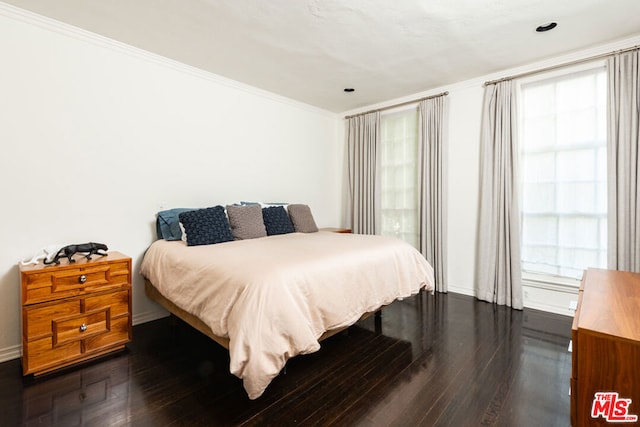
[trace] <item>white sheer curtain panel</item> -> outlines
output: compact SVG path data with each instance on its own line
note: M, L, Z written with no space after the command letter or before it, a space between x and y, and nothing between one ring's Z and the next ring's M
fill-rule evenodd
M515 85L509 80L486 86L485 92L481 136L480 195L479 229L477 242L476 279L475 293L478 299L518 309L523 309L520 249L520 212L518 196L518 171L517 124L518 118Z
M447 103L445 95L421 101L418 106L419 116L418 134L420 187L418 208L420 236L419 249L434 269L436 290L440 292L447 292L447 235L446 208L447 204L446 191L446 138L445 131L446 127Z
M608 61L609 88L608 97L608 192L609 225L608 230L608 267L611 269L640 272L640 201L640 75L639 70L640 50L635 50L614 55Z
M348 172L349 187L348 210L352 231L358 234L375 234L379 228L379 167L380 113L375 112L348 118L347 138Z

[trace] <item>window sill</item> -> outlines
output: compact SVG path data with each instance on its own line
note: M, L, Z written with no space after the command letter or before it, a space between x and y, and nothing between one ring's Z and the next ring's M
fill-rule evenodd
M535 288L543 289L574 294L578 291L581 281L577 279L568 278L543 274L539 274L527 272L523 272L522 277L523 285Z

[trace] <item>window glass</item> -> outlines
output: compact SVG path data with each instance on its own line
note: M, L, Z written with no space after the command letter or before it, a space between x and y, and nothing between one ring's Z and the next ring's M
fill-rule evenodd
M417 248L419 232L418 227L418 147L417 110L413 110L381 116L381 234L395 236L404 240Z
M606 187L606 72L603 67L521 85L521 96L522 198L522 261L523 271L578 278L587 267L606 267L607 198Z

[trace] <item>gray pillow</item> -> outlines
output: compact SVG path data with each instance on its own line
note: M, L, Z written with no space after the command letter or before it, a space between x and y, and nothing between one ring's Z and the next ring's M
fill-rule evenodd
M234 205L228 205L226 208L231 230L236 240L249 239L268 236L263 220L261 205L246 205L242 206Z
M296 232L308 233L317 232L318 228L315 222L310 209L309 205L299 204L289 204L288 207L288 212Z

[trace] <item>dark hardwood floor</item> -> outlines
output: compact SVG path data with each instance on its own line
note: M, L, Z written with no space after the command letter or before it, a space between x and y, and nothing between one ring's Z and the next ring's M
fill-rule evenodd
M254 401L248 400L240 380L228 373L228 351L176 319L166 318L134 327L134 339L127 350L101 360L38 378L22 378L20 360L0 363L0 425L174 426L227 425L468 426L483 425L518 426L569 426L569 385L571 358L567 351L570 335L571 318L531 310L517 311L477 301L470 297L454 294L427 295L423 293L385 308L379 322L372 317L323 342L320 352L291 359L283 373L273 381L262 397Z

